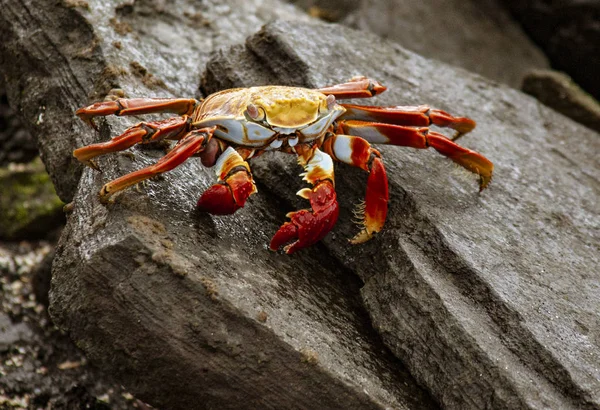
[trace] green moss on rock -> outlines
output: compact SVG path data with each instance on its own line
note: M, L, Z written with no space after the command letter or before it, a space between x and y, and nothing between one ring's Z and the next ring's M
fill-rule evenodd
M12 240L19 239L31 239L45 236L49 232L57 228L64 220L62 209L64 204L57 196L52 183L41 161L38 159L27 165L14 165L0 169L0 238Z

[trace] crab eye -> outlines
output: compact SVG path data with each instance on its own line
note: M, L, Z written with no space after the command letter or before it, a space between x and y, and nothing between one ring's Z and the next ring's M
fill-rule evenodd
M251 119L256 121L260 121L264 119L265 117L265 113L263 109L256 106L256 105L252 104L248 104L246 108L245 114Z
M330 111L334 105L336 101L336 100L335 96L330 94L331 95L328 95L326 99L327 107Z

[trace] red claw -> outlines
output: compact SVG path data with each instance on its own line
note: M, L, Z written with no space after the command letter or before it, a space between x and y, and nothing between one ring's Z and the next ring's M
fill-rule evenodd
M215 215L224 215L233 214L236 210L240 208L236 203L228 186L224 184L215 184L205 191L199 199L198 204L197 203L199 210Z
M225 183L215 184L205 191L200 198L197 205L200 210L215 215L227 215L232 214L240 208L244 206L248 197L256 191L254 184L248 173L244 171L240 171L235 173L226 179Z
M319 182L316 187L309 192L303 195L310 201L312 210L302 210L288 214L290 222L285 222L273 237L270 244L270 249L275 251L286 244L291 243L283 248L287 254L291 254L301 249L309 246L319 241L332 229L336 222L339 214L339 209L334 188L331 182L327 181Z

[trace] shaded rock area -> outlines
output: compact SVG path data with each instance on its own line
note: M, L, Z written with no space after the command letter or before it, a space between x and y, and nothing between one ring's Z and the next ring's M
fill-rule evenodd
M492 187L478 195L474 179L457 170L434 153L387 147L381 148L390 176L390 210L385 232L365 246L349 247L345 240L357 230L350 222L352 203L363 196L365 177L341 165L336 174L342 212L335 232L324 239L324 246L349 269L357 273L365 283L361 293L372 320L387 345L445 408L600 408L599 377L600 352L598 247L600 240L598 200L599 158L588 153L600 150L597 134L557 114L526 95L448 66L429 61L392 44L381 42L370 36L332 26L310 26L280 23L269 26L248 41L245 49L238 47L219 53L209 65L204 86L207 91L264 82L267 78L278 83L315 86L337 82L361 73L383 81L390 90L377 99L378 104L428 104L476 119L479 127L459 142L488 156L496 165ZM304 205L289 186L297 186L296 170L279 157L253 161L254 174L270 193L289 199L293 209ZM236 71L239 66L254 69L240 79ZM345 64L330 65L332 58Z
M28 131L23 126L13 110L9 107L6 95L2 83L0 86L0 166L4 166L10 163L20 163L27 162L38 156L38 151L36 141ZM2 76L0 73L0 83L2 82Z
M567 75L563 73L551 70L535 70L525 76L522 86L523 91L533 96L546 105L582 124L600 133L600 103L590 95L583 90Z
M566 72L581 86L596 98L600 100L600 78L597 73L600 72L600 3L593 1L565 0L559 1L534 0L501 0L521 23L531 37L545 52L552 63L553 68Z
M457 0L453 1L441 0L364 0L359 2L358 8L344 18L343 22L353 27L369 31L396 42L406 48L422 55L464 68L516 88L520 86L523 76L532 69L548 68L547 59L539 48L528 38L519 25L497 0ZM375 42L379 42L378 38L373 38Z

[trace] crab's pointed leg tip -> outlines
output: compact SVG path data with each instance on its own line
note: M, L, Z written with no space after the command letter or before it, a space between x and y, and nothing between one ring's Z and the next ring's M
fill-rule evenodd
M492 180L492 176L491 175L489 176L480 176L480 184L479 191L480 193L488 187Z
M368 241L369 240L373 237L373 233L368 233L367 229L363 229L351 239L349 239L349 243L354 245L359 244L361 244Z
M90 159L91 160L86 161L84 164L88 166L98 172L102 173L102 171L96 163L96 162Z
M86 114L83 110L85 109L80 109L76 111L76 115L86 124L91 127L95 130L98 131L99 129L95 122L94 121L92 116Z

